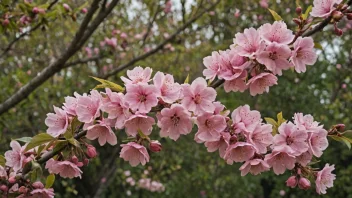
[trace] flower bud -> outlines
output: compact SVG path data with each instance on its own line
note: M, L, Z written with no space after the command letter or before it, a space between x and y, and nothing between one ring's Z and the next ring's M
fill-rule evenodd
M332 14L333 19L336 21L338 21L342 19L344 15L342 12L338 11L334 11Z
M343 31L340 29L336 28L334 31L337 36L342 36L343 35Z
M291 178L290 176L286 182L286 185L289 187L293 188L296 187L296 186L298 182L296 176L291 176Z
M10 23L9 19L4 19L2 22L3 27L4 26L6 26Z
M89 158L94 158L98 155L97 154L95 147L91 145L88 145L87 148L87 152L86 153Z
M297 7L296 10L296 12L299 16L302 12L302 8L301 7Z
M72 155L71 161L75 164L77 164L79 162L78 158L74 155L73 157Z
M340 132L343 132L345 129L345 125L343 124L339 124L335 125L336 130Z
M302 176L299 180L298 185L300 189L302 189L306 190L310 188L311 186L310 181L307 179L303 177Z
M8 187L5 185L1 185L0 187L0 191L1 190L5 192L9 191L8 190Z
M159 141L151 141L149 146L151 151L154 152L160 152L162 150L162 146Z
M83 161L83 163L84 165L88 165L89 163L89 159L85 158Z
M297 18L294 18L293 21L298 25L302 24L301 23L301 20Z
M66 11L70 11L71 9L69 5L65 3L64 2L63 6Z
M11 177L8 179L9 183L13 184L17 181L16 180L14 176L12 177Z
M27 193L28 189L24 186L21 186L18 191L18 192L23 194Z
M87 8L84 8L80 11L85 14L88 12Z
M39 181L35 182L31 185L35 188L38 189L43 189L44 187L43 183L42 183Z
M38 14L39 12L39 8L38 7L34 7L32 10L32 11L34 14Z
M346 14L348 20L352 20L352 13L347 13L349 14Z

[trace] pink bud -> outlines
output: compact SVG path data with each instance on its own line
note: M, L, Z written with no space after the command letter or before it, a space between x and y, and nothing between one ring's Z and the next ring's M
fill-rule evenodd
M296 176L291 176L291 178L290 176L286 182L286 185L289 187L293 188L296 187L296 186L298 182Z
M348 20L352 20L352 13L347 13L349 14L346 14Z
M36 183L35 181L32 185L34 188L39 189L43 189L44 187L43 183L42 183L38 181Z
M341 67L341 64L337 64L336 67L337 69L341 69L342 65Z
M4 26L7 26L10 22L8 19L4 19L2 22L3 27Z
M65 3L64 2L63 6L66 11L70 11L71 9L69 5Z
M342 36L343 35L343 31L340 29L336 28L334 31L337 36Z
M345 125L343 124L339 124L335 125L336 129L340 132L343 132L345 129Z
M338 21L342 19L344 15L342 12L338 11L334 11L332 14L333 19L336 21Z
M72 158L71 159L74 164L77 164L79 161L77 157L76 156L72 156Z
M83 163L84 165L88 165L89 163L89 159L85 158L83 161Z
M96 148L94 146L90 145L88 145L87 148L87 152L86 153L89 158L95 158L97 155Z
M301 7L297 7L296 10L296 12L299 16L302 12L302 8Z
M11 177L8 179L9 183L13 184L17 181L16 180L14 176L12 177Z
M341 87L344 89L348 88L347 87L347 86L344 82L344 85L343 83Z
M310 181L307 179L303 177L302 176L299 180L298 185L300 189L302 189L306 190L310 188L311 186Z
M126 33L122 32L120 35L121 38L126 39L128 36Z
M88 12L88 9L86 8L84 8L80 11L85 14Z
M8 187L5 185L1 185L0 187L0 191L1 190L5 192L9 191L8 190Z
M162 146L159 141L151 141L149 146L151 151L154 152L160 152L162 150Z
M34 7L32 10L32 11L34 14L38 14L39 12L39 8L38 7Z
M18 191L18 192L23 194L27 193L28 189L24 186L21 186Z

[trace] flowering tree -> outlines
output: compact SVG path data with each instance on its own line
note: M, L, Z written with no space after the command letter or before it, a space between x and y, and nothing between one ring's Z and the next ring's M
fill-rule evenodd
M298 25L295 33L287 28L286 24L275 11L270 10L276 22L264 24L257 29L249 28L235 35L234 42L227 51L214 52L203 59L204 66L203 77L197 78L190 83L189 77L182 83L177 83L172 75L157 71L154 75L151 67L137 67L127 71L127 77L121 76L124 86L100 78L92 77L101 83L88 93L65 97L65 103L60 107L54 106L54 113L48 113L44 123L48 126L46 133L41 133L31 138L27 137L15 139L10 144L12 150L7 151L1 159L1 194L20 197L54 197L52 186L56 175L65 178L81 177L82 173L81 167L89 165L89 160L96 157L97 153L95 147L91 145L90 140L97 140L100 146L107 144L116 145L121 138L125 143L121 145L120 157L133 166L144 165L151 160L150 153L160 152L163 148L159 141L150 137L152 131L159 131L160 138L166 137L176 141L183 135L189 135L195 127L197 131L193 139L198 143L203 143L209 152L219 151L219 156L229 164L242 163L240 170L242 176L249 174L255 175L272 170L277 175L290 172L286 185L293 188L297 186L305 190L311 188L311 182L315 182L315 189L318 194L325 194L327 189L332 187L336 176L333 172L334 165L326 164L322 170L313 168L329 145L328 138L343 142L350 147L352 140L348 138L342 123L325 128L310 115L295 113L291 121L284 119L281 112L275 118L262 118L259 111L251 110L248 105L240 106L232 111L216 100L217 93L216 89L223 84L226 92L243 92L248 89L251 96L269 92L269 87L277 84L278 76L283 75L283 70L293 69L298 73L306 72L308 65L314 65L318 57L313 47L317 45L310 36L320 31L331 22L334 26L334 33L340 37L343 31L336 26L344 17L351 18L349 7L352 2L314 0L313 5L303 13L301 6L296 8L297 17L292 20ZM147 179L139 181L141 187L156 191L163 191L163 184ZM21 101L20 95L15 95L2 105L3 110ZM116 48L116 40L107 38L100 44ZM46 12L43 8L35 7L30 11L35 15ZM73 41L73 51L84 44L83 40ZM82 12L88 14L98 6L93 4L88 10L82 8ZM43 177L43 166L49 174L46 178L45 186L42 182ZM63 9L70 14L71 9L67 4L63 4ZM51 69L63 65L64 61L51 65ZM111 10L113 6L112 2L103 9ZM9 23L7 17L2 22L6 27ZM90 57L92 52L86 49ZM29 85L24 90L31 90ZM134 183L130 178L128 183Z

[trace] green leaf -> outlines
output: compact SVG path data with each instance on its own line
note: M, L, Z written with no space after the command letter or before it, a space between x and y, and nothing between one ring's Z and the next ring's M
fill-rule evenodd
M184 82L184 84L189 84L189 78L190 78L189 74L188 74Z
M299 0L294 1L296 2L296 7L300 7L300 0Z
M277 21L282 21L283 20L281 16L276 12L275 11L268 8L268 9L272 15L276 22Z
M76 147L80 147L80 144L76 139L72 138L67 140L69 141L68 142L72 145Z
M348 148L351 149L351 142L352 140L349 139L345 137L334 135L330 135L328 136L336 141L342 142L345 143Z
M5 166L6 162L6 160L4 156L0 155L0 164L1 166Z
M54 183L55 179L55 175L54 174L50 174L47 178L46 181L45 188L47 188L47 189L51 187L52 187L52 186Z
M323 50L323 48L321 44L316 42L314 42L314 48L318 49Z
M45 144L41 145L40 145L37 150L37 154L39 157L40 154L46 146Z
M278 123L277 121L279 127L281 124L286 122L286 121L283 117L283 116L282 112L278 113L277 115Z
M23 143L28 143L33 139L30 137L21 137L23 138L13 139L16 141L25 142Z
M310 13L312 9L312 5L310 5L306 10L304 14L302 14L302 18L305 20L308 18L309 14Z
M51 141L55 138L50 135L46 133L41 133L37 135L32 138L32 139L27 146L25 150L26 151L27 151L33 148L41 145Z
M125 91L123 90L125 89L121 86L110 81L102 79L95 77L91 77L94 79L102 83L102 84L96 86L94 89L103 88L109 88L114 91L121 92Z
M63 149L63 148L67 146L68 143L67 140L63 140L65 141L58 141L58 142L55 146L53 150L53 152L56 152Z
M272 125L272 135L276 135L278 132L278 124L274 119L267 117L264 118L267 123Z
M352 130L347 130L342 133L344 137L351 138L352 138Z

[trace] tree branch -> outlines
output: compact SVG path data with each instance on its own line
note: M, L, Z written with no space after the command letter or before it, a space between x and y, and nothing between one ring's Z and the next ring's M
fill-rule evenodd
M99 7L99 2L102 0L94 0L88 12L74 38L65 52L55 61L47 67L42 70L38 75L21 88L14 94L4 102L0 106L0 115L7 111L23 100L37 88L56 73L62 69L65 65L66 61L70 58L77 52L93 33L99 25L112 10L119 0L113 0L110 4L109 8L104 12L100 12L96 18L93 21L89 27L88 25L95 12Z
M154 14L152 18L149 22L147 29L147 31L144 35L142 40L142 44L141 46L142 48L145 44L145 42L147 38L148 37L151 30L158 14L160 10L160 5L159 3Z
M114 69L110 72L100 77L105 79L110 77L114 75L128 67L131 66L137 62L146 58L154 54L160 50L168 43L172 40L178 35L182 32L189 26L198 19L205 13L214 8L220 1L220 0L217 1L217 2L213 4L208 8L203 11L199 14L188 21L182 26L175 31L171 36L166 39L156 47L148 52L137 57L133 59L129 62L122 65Z

